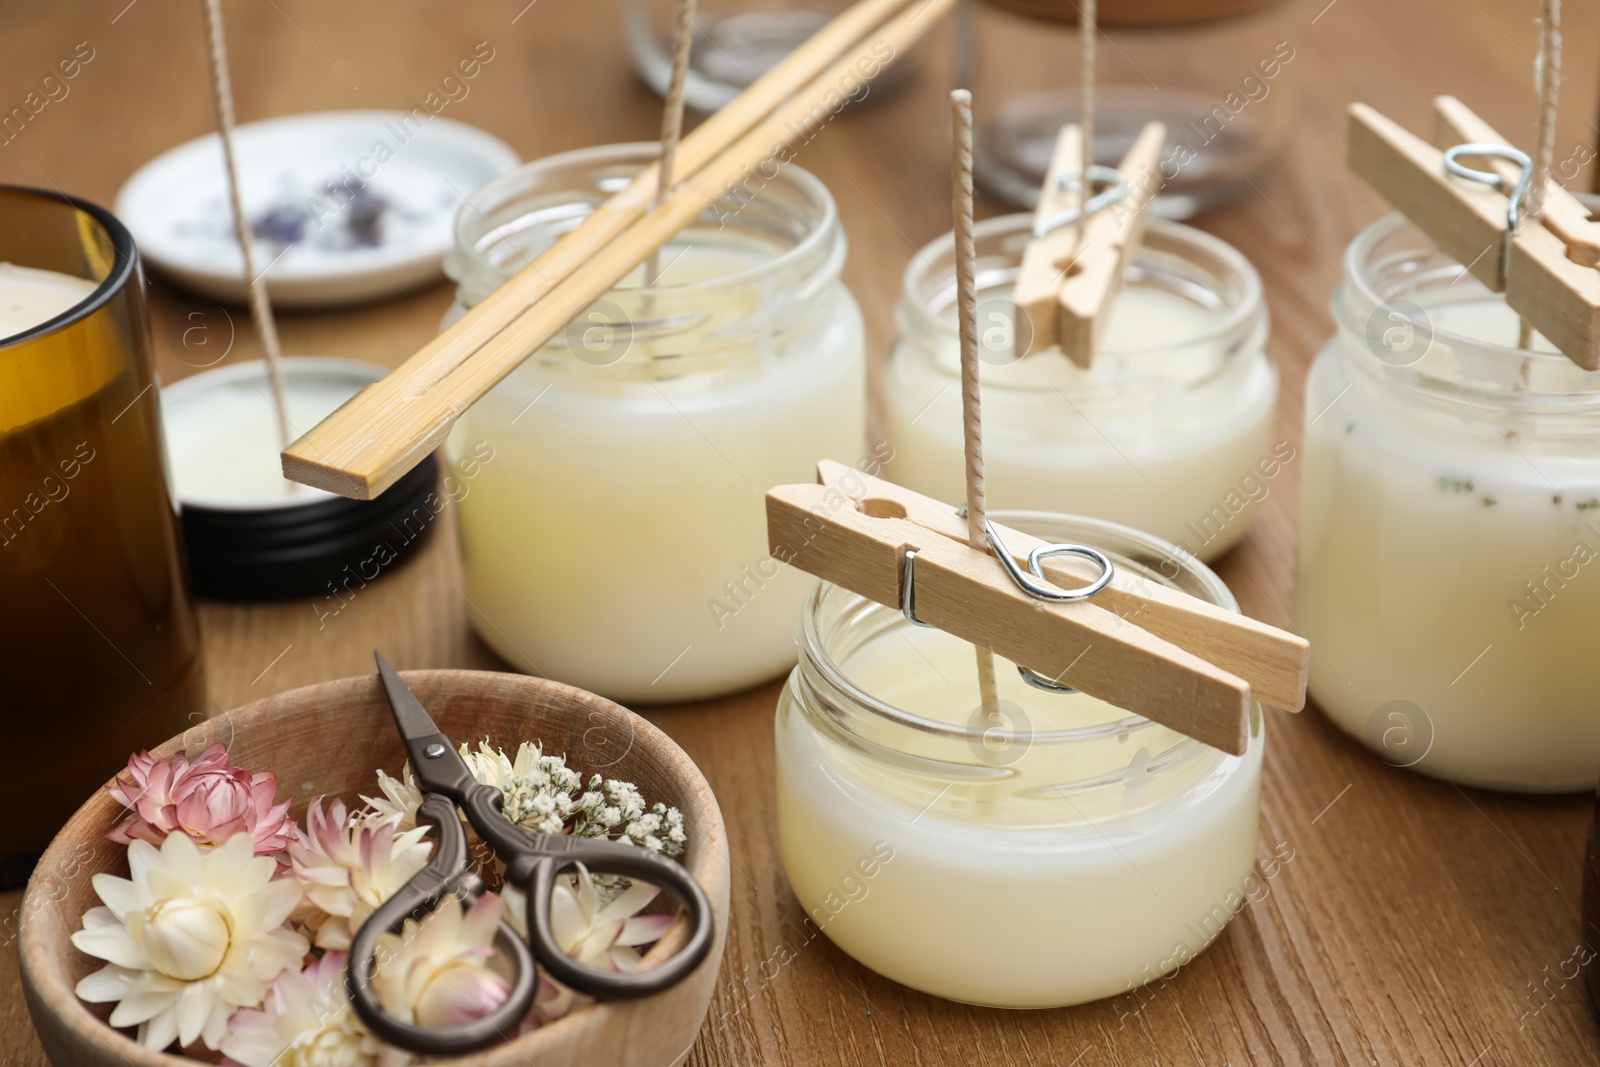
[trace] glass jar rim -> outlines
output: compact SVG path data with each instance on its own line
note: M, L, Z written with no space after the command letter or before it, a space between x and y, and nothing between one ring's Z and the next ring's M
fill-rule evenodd
M1238 614L1238 601L1214 571L1180 547L1132 527L1092 517L1037 511L992 511L989 516L1000 524L1023 528L1053 525L1072 531L1068 536L1073 540L1092 544L1114 558L1133 549L1145 549L1173 563L1197 582L1216 606ZM828 653L818 620L824 597L832 590L866 599L826 582L817 582L801 613L801 648L803 661L810 663L833 689L881 720L924 733L980 744L995 734L993 725L970 727L930 719L883 701L860 688ZM1154 725L1153 721L1132 712L1104 723L1051 731L1030 731L1016 736L1032 743L1064 743L1102 739ZM1163 760L1190 752L1202 743L1185 736L1162 754ZM1120 548L1106 543L1121 540Z
M1228 242L1182 223L1152 217L1146 231L1204 251L1226 264L1242 284L1236 305L1190 337L1144 346L1100 349L1106 356L1137 357L1170 351L1174 347L1219 342L1240 330L1250 317L1257 314L1263 299L1263 286L1258 272L1250 261ZM935 256L954 244L953 230L936 238L917 249L902 276L902 304L914 316L917 327L955 339L959 326L941 319L921 294L920 282L933 265ZM983 220L974 227L974 240L1031 232L1034 222L1032 214L1016 213ZM1137 264L1140 249L1135 250L1132 261Z
M1360 301L1360 307L1348 307L1349 302L1335 298L1332 303L1335 319L1341 327L1359 332L1366 327L1365 317L1396 298L1383 296L1376 287L1376 271L1383 261L1373 253L1384 240L1409 227L1420 241L1419 252L1438 251L1427 235L1402 213L1396 211L1369 224L1347 246L1344 257L1345 287ZM1475 382L1460 382L1421 370L1415 364L1396 368L1415 380L1405 384L1448 399L1448 393L1431 387L1444 385L1461 394L1463 401L1500 404L1511 398L1522 408L1536 408L1548 404L1569 410L1574 402L1589 404L1600 402L1600 389L1539 392L1488 387ZM1559 351L1543 352L1487 342L1430 324L1430 337L1443 341L1451 350L1511 363L1575 370L1577 366ZM1370 363L1388 371L1375 352L1368 352ZM1458 265L1463 275L1468 268Z
M574 149L528 162L495 178L469 195L458 210L452 230L456 248L486 269L501 270L481 253L472 230L476 222L485 234L499 228L488 219L499 206L513 199L519 182L545 171L582 163L620 165L638 163L642 169L660 158L660 142L622 142ZM690 282L627 287L627 292L644 295L667 292L676 294L754 284L816 253L817 248L839 229L837 205L823 181L793 162L783 164L777 177L763 180L762 191L769 184L785 182L794 186L810 203L820 209L819 217L803 238L768 261L725 274ZM625 187L626 182L613 189L600 189L601 201Z
M130 232L110 211L91 202L56 191L0 182L0 196L14 195L66 205L93 219L109 237L115 254L113 267L90 294L61 313L22 332L0 339L0 350L31 342L70 326L94 313L111 301L138 269L138 251Z

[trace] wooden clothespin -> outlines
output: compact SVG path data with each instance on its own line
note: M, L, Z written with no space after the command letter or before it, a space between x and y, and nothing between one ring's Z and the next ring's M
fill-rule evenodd
M1069 359L1081 366L1089 367L1134 249L1142 237L1158 182L1156 169L1165 140L1165 126L1154 122L1147 124L1115 171L1091 172L1091 177L1116 177L1110 188L1098 194L1089 193L1093 182L1083 180L1081 164L1081 133L1076 125L1063 126L1035 215L1034 231L1025 252L1013 295L1018 314L1026 317L1029 330L1017 329L1017 337L1031 340L1023 356L1058 345Z
M1581 239L1575 247L1556 232L1556 219L1523 219L1508 242L1508 195L1498 189L1449 174L1445 167L1444 152L1366 105L1357 103L1350 106L1349 166L1433 240L1444 253L1466 265L1467 270L1490 290L1505 293L1506 303L1570 359L1587 370L1600 369L1600 270L1582 264L1587 252ZM1463 105L1457 102L1440 110L1441 121L1492 133ZM1566 216L1574 225L1578 221L1568 208ZM1497 137L1484 143L1505 144ZM1512 165L1519 179L1522 168Z
M1552 178L1545 189L1542 223L1565 242L1567 258L1586 267L1600 267L1600 223L1592 219L1587 208ZM1441 151L1462 143L1511 144L1456 97L1445 95L1434 99L1435 122L1433 142ZM1517 166L1505 160L1487 159L1488 167L1501 175L1503 180L1514 184L1519 177Z
M1252 692L1264 702L1297 711L1303 705L1310 646L1297 636L1219 608L1119 568L1107 587L1090 599L1068 602L1044 601L1023 591L985 546L972 545L966 521L955 508L840 464L825 462L818 468L821 484L778 486L767 495L769 541L774 557L884 605L900 609L906 605L906 555L916 552L912 598L917 619L993 651L1017 664L1236 755L1244 752L1249 738L1248 713ZM1068 555L1044 560L1045 578L1066 590L1098 576L1094 564ZM1029 554L1045 543L1014 530L994 527L1008 554L1025 567Z

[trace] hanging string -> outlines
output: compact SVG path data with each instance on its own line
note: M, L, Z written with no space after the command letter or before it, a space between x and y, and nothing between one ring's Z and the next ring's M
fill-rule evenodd
M292 439L285 403L281 369L281 350L264 278L256 273L250 229L243 205L233 140L235 121L219 0L201 0L207 35L210 80L226 171L228 195L234 220L235 234L242 253L244 279L249 289L252 312L267 363L269 383L277 416L282 447L286 448Z
M685 102L686 83L693 37L696 0L677 0L679 6L673 46L671 72L665 99L661 130L661 147L658 170L658 180L652 205L657 207L673 188L676 155L682 131ZM660 254L659 248L649 258L646 274L646 285L654 286L659 278Z
M1561 75L1561 51L1560 0L1543 0L1540 41L1536 67L1540 90L1540 108L1536 130L1534 158L1535 168L1530 190L1527 217L1535 221L1541 217L1551 179ZM1533 328L1525 318L1520 323L1518 347L1525 349L1531 347Z
M974 215L972 102L970 92L960 88L951 93L952 129L952 200L961 351L962 397L968 537L970 545L981 549L986 543L985 522L986 511L981 431L981 407L976 304ZM993 652L976 645L980 700L992 719L998 716L998 697Z
M1097 0L1080 0L1080 22L1081 50L1080 125L1082 132L1082 154L1080 170L1081 202L1086 203L1093 192L1089 177L1090 169L1094 163L1097 10Z

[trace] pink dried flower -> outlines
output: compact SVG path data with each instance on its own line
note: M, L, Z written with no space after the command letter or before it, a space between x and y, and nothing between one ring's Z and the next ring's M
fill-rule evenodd
M400 1020L427 1027L455 1026L485 1017L506 1001L511 985L497 970L493 943L502 914L503 900L490 892L464 908L458 897L448 895L420 923L407 919L401 934L386 933L379 937L373 987L385 1011Z
M433 844L424 838L430 827L416 827L400 832L394 819L375 822L350 811L337 798L324 810L320 796L307 808L305 833L288 848L293 877L305 888L306 905L295 917L314 933L313 944L324 949L349 949L353 936L373 911L427 865Z
M226 748L220 743L209 747L192 762L182 753L157 761L147 751L131 755L126 772L106 788L111 796L131 811L109 834L111 841L126 844L138 839L159 846L170 833L181 832L199 846L218 846L239 832L251 835L257 856L281 853L298 832L294 820L288 816L289 800L276 805L276 776L269 772L253 772L229 765Z

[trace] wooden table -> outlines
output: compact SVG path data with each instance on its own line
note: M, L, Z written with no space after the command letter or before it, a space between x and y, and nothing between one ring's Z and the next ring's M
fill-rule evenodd
M823 939L804 944L800 910L778 865L772 779L775 684L700 706L646 710L703 767L727 814L735 872L732 926L720 984L693 1065L958 1064L1109 1065L1380 1064L1400 1067L1600 1063L1600 1033L1567 963L1580 943L1600 944L1600 931L1581 930L1577 904L1589 801L1505 796L1459 789L1384 766L1315 713L1274 717L1264 774L1260 853L1265 860L1280 843L1294 855L1204 955L1169 981L1109 1001L1064 1011L1004 1012L959 1006L904 990L859 966ZM1278 432L1298 442L1305 367L1332 329L1327 304L1345 243L1384 208L1343 166L1343 107L1359 96L1421 130L1431 94L1454 91L1525 142L1531 129L1535 2L1508 0L1313 0L1292 23L1296 62L1282 74L1300 89L1303 120L1283 167L1253 194L1200 220L1262 267L1274 324L1270 346L1284 373ZM497 0L468 6L393 0L381 4L227 3L240 118L331 108L413 106L476 41L489 40L497 56L448 114L495 132L528 158L600 142L654 137L659 105L629 74L617 5L589 0ZM123 179L154 154L210 128L196 5L147 0L44 4L7 0L0 37L0 103L8 109L81 40L95 50L65 99L52 104L0 152L0 180L60 188L109 205ZM314 604L202 607L211 697L223 709L287 688L368 671L375 644L403 667L504 668L470 632L451 525L446 522L424 553L320 623ZM853 245L846 278L864 307L874 357L887 352L901 273L915 246L948 228L944 92L949 40L940 30L911 86L839 118L800 158L834 190ZM285 349L396 364L433 334L452 292L442 284L407 298L335 314L281 316ZM1253 534L1218 567L1250 614L1283 624L1292 580L1296 465L1277 480ZM1562 146L1592 145L1600 9L1569 4ZM156 283L154 338L163 377L178 378L204 360L183 344L183 331L203 324L225 339L230 321L221 309ZM41 1065L9 951L0 965L0 1025L9 1064ZM229 360L258 356L243 314Z

